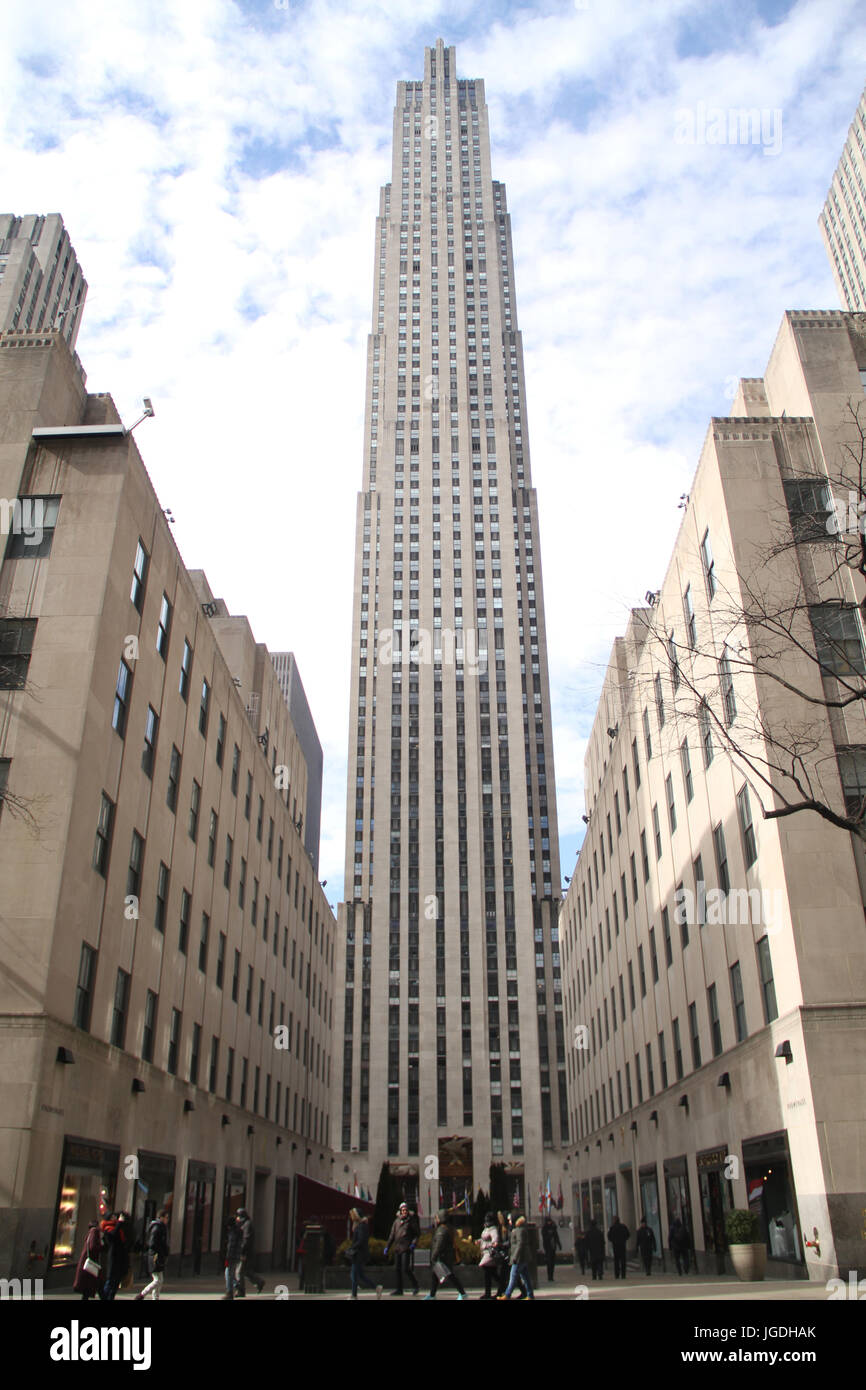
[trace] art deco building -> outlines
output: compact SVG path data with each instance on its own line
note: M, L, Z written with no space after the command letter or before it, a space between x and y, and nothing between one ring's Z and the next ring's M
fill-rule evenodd
M863 311L866 307L866 91L864 91L853 120L819 220L822 236L843 305L850 311Z
M711 1273L725 1268L724 1216L731 1207L750 1208L757 1215L773 1272L822 1280L863 1265L862 1222L866 1142L866 952L863 841L810 809L768 817L812 796L836 815L858 814L866 794L866 718L856 692L866 681L862 576L840 559L843 545L832 521L849 513L846 478L854 485L866 421L864 315L787 313L763 380L743 380L730 417L712 420L665 580L615 643L587 751L585 771L588 830L560 916L568 1030L574 1212L578 1222L620 1214L632 1232L644 1212L668 1261L668 1224L679 1216L691 1232L699 1268ZM858 514L855 507L851 545L858 547Z
M327 1178L335 925L298 827L308 799L306 761L269 653L211 591L202 572L186 570L135 443L108 396L89 394L64 334L0 334L0 487L4 549L0 584L0 1275L69 1279L90 1220L117 1206L132 1211L137 1229L161 1205L171 1208L172 1273L216 1268L227 1214L245 1203L255 1215L259 1246L284 1266L292 1251L293 1182L298 1174ZM48 1261L27 1269L30 1252Z
M0 331L15 330L27 332L60 332L73 350L78 335L87 287L60 215L18 217L0 213Z
M557 931L559 872L550 707L536 499L532 484L521 342L505 186L493 179L483 81L457 78L455 51L440 41L425 52L424 80L398 83L391 181L382 189L376 224L372 329L368 345L363 481L357 504L345 902L340 915L334 1138L363 1182L372 1184L384 1158L399 1168L410 1191L418 1178L423 1206L487 1183L490 1160L506 1162L516 1185L542 1180L568 1125ZM441 1194L430 1180L439 1159Z

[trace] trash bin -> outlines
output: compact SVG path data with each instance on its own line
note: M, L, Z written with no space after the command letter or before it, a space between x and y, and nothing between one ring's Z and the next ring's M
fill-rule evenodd
M303 1293L324 1293L323 1277L324 1261L324 1230L319 1224L310 1224L305 1228L303 1238L304 1249L303 1268Z

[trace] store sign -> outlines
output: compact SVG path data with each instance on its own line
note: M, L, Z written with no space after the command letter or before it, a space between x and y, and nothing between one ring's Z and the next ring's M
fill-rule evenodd
M717 1150L697 1155L697 1166L698 1170L723 1167L726 1163L727 1159L727 1151L723 1148Z

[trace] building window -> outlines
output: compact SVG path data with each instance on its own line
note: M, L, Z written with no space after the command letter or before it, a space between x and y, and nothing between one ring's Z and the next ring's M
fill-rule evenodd
M853 675L866 675L862 634L857 608L852 605L825 604L809 606L809 611L819 664L825 673L845 677Z
M215 860L215 846L217 834L218 820L217 812L211 808L209 821L207 862L209 867L213 867Z
M188 829L189 837L195 842L197 839L201 794L201 787L197 781L193 780L191 790L191 798L188 825Z
M240 976L241 956L240 951L236 949L234 952L234 960L232 980L231 995L233 1002L237 1003L239 998L239 986Z
M126 887L126 897L132 896L137 898L140 896L141 878L144 844L143 839L137 830L133 830L132 837Z
M252 774L248 772L245 799L244 811L245 819L249 822L251 813L251 804L253 781Z
M208 724L209 711L210 689L208 682L203 679L201 692L199 722L199 729L201 734L206 737Z
M145 723L144 748L143 746L141 765L143 770L148 777L152 779L159 723L159 718L156 711L149 705Z
M690 585L686 588L683 599L687 644L693 650L697 647L696 620Z
M185 703L188 699L189 689L191 674L193 651L189 641L185 638L180 670L179 685L179 692Z
M119 664L112 720L112 726L122 739L124 737L128 711L128 707L132 683L132 670L122 658Z
M184 956L187 952L191 899L190 893L183 888L181 896L178 949Z
M699 1031L697 1015L696 1003L692 1002L689 1006L688 1012L693 1062L693 1066L696 1070L702 1066Z
M745 865L747 870L757 861L757 849L755 832L752 817L748 788L745 784L737 794L737 807Z
M179 1049L182 1023L182 1016L179 1010L172 1008L170 1026L168 1052L166 1069L169 1075L176 1075L177 1071Z
M232 868L233 844L232 836L227 835L226 839L224 869L224 885L227 889L230 888Z
M138 612L141 613L144 599L149 558L140 539L139 539L136 552L130 596L131 601Z
M189 1079L190 1083L194 1085L198 1084L201 1043L201 1025L193 1023L192 1038L190 1058Z
M97 951L86 943L82 943L74 1009L74 1025L85 1032L89 1030L96 967Z
M679 1020L677 1018L672 1021L672 1029L674 1048L675 1076L677 1080L682 1079L684 1071Z
M110 1040L112 1045L122 1049L125 1044L125 1038L128 1010L130 979L130 974L118 968L114 996Z
M25 688L37 625L37 619L0 619L0 689L9 690L19 690Z
M686 737L681 745L680 750L681 762L686 798L688 804L693 798L694 792L688 740Z
M650 867L648 855L648 849L645 829L640 831L640 841L644 882L649 883Z
M701 701L698 714L701 743L703 755L704 767L708 769L713 759L714 753L710 713L705 702Z
M665 715L662 684L662 679L660 673L656 673L654 678L655 698L659 728L663 728L665 721Z
M866 810L866 745L849 745L836 750L845 805L846 815L857 823L862 819Z
M832 497L827 483L816 479L785 479L783 485L793 535L796 542L824 541L837 533ZM834 521L828 525L832 516Z
M164 934L169 882L169 869L164 863L160 862L157 879L156 896L156 903L154 923L155 929Z
M713 839L719 887L723 893L727 894L730 890L730 882L725 837L721 823L713 829Z
M708 987L707 994L713 1053L714 1058L722 1054L723 1048L716 985L712 984Z
M256 833L257 839L260 843L262 840L263 825L264 813L264 800L260 795L259 799L257 820Z
M231 791L234 796L237 796L239 775L240 753L239 745L235 744L233 748L233 752L231 776Z
M632 741L633 766L635 778L635 785L638 789L641 784L641 777L637 741L636 739ZM644 723L645 737L648 732L648 725L646 721L646 709L644 712ZM647 754L648 760L651 755L651 747Z
M100 809L97 827L92 867L104 877L107 877L113 825L114 805L103 791L101 798Z
M216 1093L219 1053L219 1038L213 1034L211 1044L210 1055L208 1085L208 1090L212 1093Z
M23 558L36 559L50 555L61 500L59 495L51 496L27 496L16 499L12 507L8 526L9 536L5 559Z
M660 823L657 803L652 806L652 815L654 839L657 861L661 859L663 847L660 831Z
M656 946L655 932L654 928L650 928L649 937L651 971L653 983L657 983L659 979L659 973L658 960Z
M667 1088L668 1084L668 1076L665 1039L663 1030L658 1035L658 1044L661 1088L663 1090ZM674 1020L675 1037L676 1035L677 1021Z
M747 1028L741 971L740 965L737 960L730 968L730 981L737 1042L743 1041L747 1035Z
M146 993L141 1053L142 1060L150 1064L153 1060L158 995L149 988Z
M215 757L217 765L221 768L223 767L226 727L226 721L224 716L220 713L218 725L218 734L216 744Z
M717 590L718 586L714 570L714 564L708 530L706 530L701 545L701 555L709 602L711 602Z
M769 940L765 934L756 944L760 978L761 982L765 1023L769 1024L777 1018L778 1012L775 991Z
M670 919L668 907L663 907L661 914L666 967L672 966L672 945L670 927Z
M167 660L172 614L172 606L165 592L162 597L156 641L156 648L163 661Z
M181 766L181 753L173 744L170 758L166 802L173 813L176 809Z
M220 932L218 938L218 950L215 977L217 987L222 989L224 985L224 978L227 938L225 933Z
M235 1050L229 1046L228 1051L226 1074L226 1101L232 1102L234 1068Z
M200 939L198 959L198 968L200 972L206 973L207 965L210 920L208 914L203 912L202 914Z
M727 645L719 662L719 670L723 712L726 726L730 727L733 723L737 713L731 665Z

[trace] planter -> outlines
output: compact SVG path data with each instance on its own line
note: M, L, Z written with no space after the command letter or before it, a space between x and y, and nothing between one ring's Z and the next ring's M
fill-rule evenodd
M741 1281L758 1281L764 1279L766 1270L767 1252L765 1243L754 1244L729 1244L729 1251L734 1271Z

